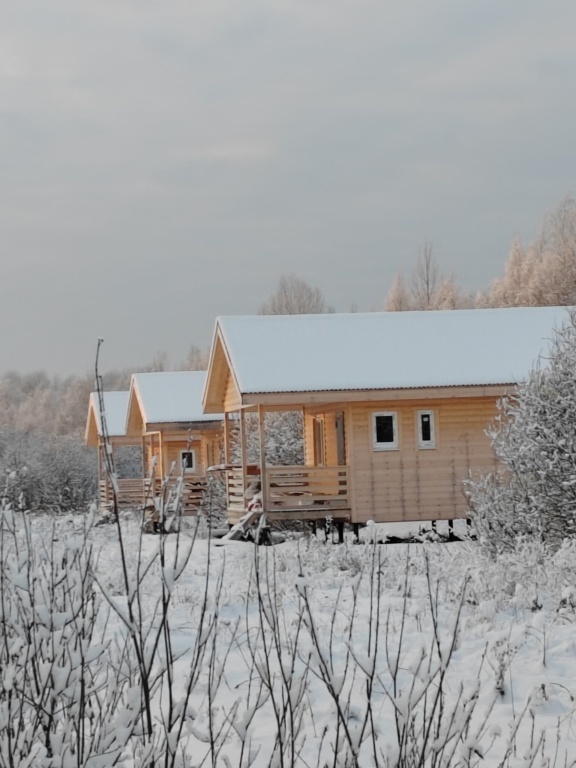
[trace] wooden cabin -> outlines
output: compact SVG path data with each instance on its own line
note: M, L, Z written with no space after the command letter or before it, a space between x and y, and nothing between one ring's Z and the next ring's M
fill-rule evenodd
M183 474L184 482L183 513L195 514L202 500L206 485L206 468L219 463L222 428L222 413L203 414L202 397L205 380L205 371L185 371L180 372L158 372L133 374L129 394L126 424L126 433L129 438L139 440L142 447L143 465L142 471L149 484L145 492L147 498L159 495L163 481L169 486L175 485Z
M222 317L217 319L204 395L205 414L224 412L229 522L236 523L244 512L250 485L256 479L261 482L262 507L271 519L319 520L326 517L351 523L444 520L466 517L467 504L462 481L471 474L493 470L497 464L485 429L497 413L497 401L526 377L537 358L546 351L554 330L567 317L565 308L529 308L311 315ZM298 410L303 420L304 464L299 466L271 466L266 456L265 417L270 412ZM251 412L256 414L260 439L259 461L249 465L246 456L246 420ZM231 428L237 424L240 430L241 460L234 464L230 448Z
M112 450L112 457L115 464L120 451L127 447L141 446L139 436L131 437L126 435L126 421L129 398L129 391L103 392L103 402L107 437ZM105 442L98 393L91 393L89 400L89 406L85 437L86 445L98 447L99 498L99 502L102 507L108 507L112 501L112 488L105 461ZM140 472L126 476L118 475L118 486L119 494L118 503L120 507L125 508L136 507L142 504L143 496L143 478Z

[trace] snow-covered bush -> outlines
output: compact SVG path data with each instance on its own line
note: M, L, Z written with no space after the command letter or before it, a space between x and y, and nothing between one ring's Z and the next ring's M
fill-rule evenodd
M302 414L298 411L274 412L265 414L264 422L266 457L267 465L278 466L303 465L304 461L304 435ZM257 415L253 413L246 413L245 418L247 459L247 463L260 463L260 447ZM237 464L241 463L240 434L239 424L233 421L231 431L232 462Z
M296 411L280 412L266 414L265 422L266 432L266 452L267 462L271 465L302 465L304 461L303 421L301 413Z
M138 478L142 476L142 448L138 445L121 445L115 447L114 456L115 469L119 478Z
M236 543L224 548L194 536L192 528L170 536L143 536L137 520L127 516L115 526L91 526L90 516L29 516L5 508L0 513L0 766L51 768L113 768L186 768L193 765L235 768L330 766L353 768L376 765L386 768L462 768L575 765L572 755L574 623L576 619L576 574L572 541L565 544L547 564L549 595L542 595L543 608L534 614L529 603L503 595L509 606L498 615L498 584L503 582L501 563L482 556L475 562L472 545L393 547L357 544L358 564L314 540L258 549Z
M556 549L563 539L576 533L576 316L573 311L567 323L554 334L548 359L539 360L526 382L519 385L516 393L501 401L499 415L489 430L493 446L503 469L498 473L471 481L468 487L472 518L483 542L496 551L513 548L520 536L537 537Z
M0 476L7 479L5 496L12 503L32 510L55 511L70 511L84 508L95 498L97 487L97 464L94 451L88 448L77 438L32 432L25 433L14 430L2 430L0 434Z
M225 528L228 522L227 517L227 495L224 474L221 472L208 472L206 478L206 489L200 507L200 514L206 521L210 529Z
M96 589L92 569L92 549L86 536L89 526L61 541L52 525L43 537L33 536L28 518L12 511L5 503L0 514L0 714L0 764L4 766L58 766L113 765L123 753L127 734L133 733L139 718L139 706L134 706L126 645L118 635L116 644L104 643L98 621L102 601ZM103 756L106 762L95 763L97 756Z

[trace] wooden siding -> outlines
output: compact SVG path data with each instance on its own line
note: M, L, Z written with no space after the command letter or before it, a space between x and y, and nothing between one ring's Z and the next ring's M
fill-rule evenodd
M304 448L304 461L306 466L314 466L314 415L306 412L304 414L304 439L305 443Z
M229 369L226 380L224 396L224 410L227 412L238 409L241 406L242 400L230 371Z
M411 402L385 401L352 405L348 411L348 449L351 456L351 482L353 486L352 522L449 519L466 516L466 502L462 488L462 482L470 472L495 469L496 461L485 430L497 412L496 398L460 398L451 400L416 400ZM374 450L372 439L372 414L378 411L396 411L398 420L399 450ZM418 448L417 415L418 410L433 410L435 415L436 448L428 449Z
M326 466L331 467L338 465L337 445L336 426L336 412L329 412L324 415L324 431Z
M132 436L140 436L145 431L145 427L142 414L142 409L135 389L132 389L129 399L127 421L126 434Z
M234 382L230 364L219 328L217 326L216 335L212 347L210 360L207 373L206 386L203 405L205 413L221 413L225 410L228 411L235 410L240 407L242 403L241 396Z

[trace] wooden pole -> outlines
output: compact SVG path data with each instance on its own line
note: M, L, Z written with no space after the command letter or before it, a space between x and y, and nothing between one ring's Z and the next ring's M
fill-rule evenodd
M165 461L164 452L165 448L162 433L158 433L159 450L160 466L160 482L162 483L164 479L165 475Z
M264 420L265 414L262 409L262 405L258 405L258 423L259 431L260 453L260 472L261 482L262 504L263 511L267 512L268 491L266 483L267 482L266 471L265 438Z
M244 410L240 410L240 442L241 454L242 476L242 487L243 499L245 495L247 483L247 468L246 445L245 415Z
M224 418L224 461L225 465L229 465L231 463L230 448L230 438L229 417L228 413L225 413Z

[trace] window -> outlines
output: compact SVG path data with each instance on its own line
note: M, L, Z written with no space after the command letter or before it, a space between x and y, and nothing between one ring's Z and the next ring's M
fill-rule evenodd
M184 472L193 472L196 468L195 455L195 451L186 451L184 450L180 452L181 458L181 464L183 468Z
M373 446L374 450L394 450L398 449L398 440L397 417L396 412L380 412L372 414L373 422Z
M434 413L433 411L418 411L417 416L418 440L418 446L423 449L430 448L435 448L435 436Z

